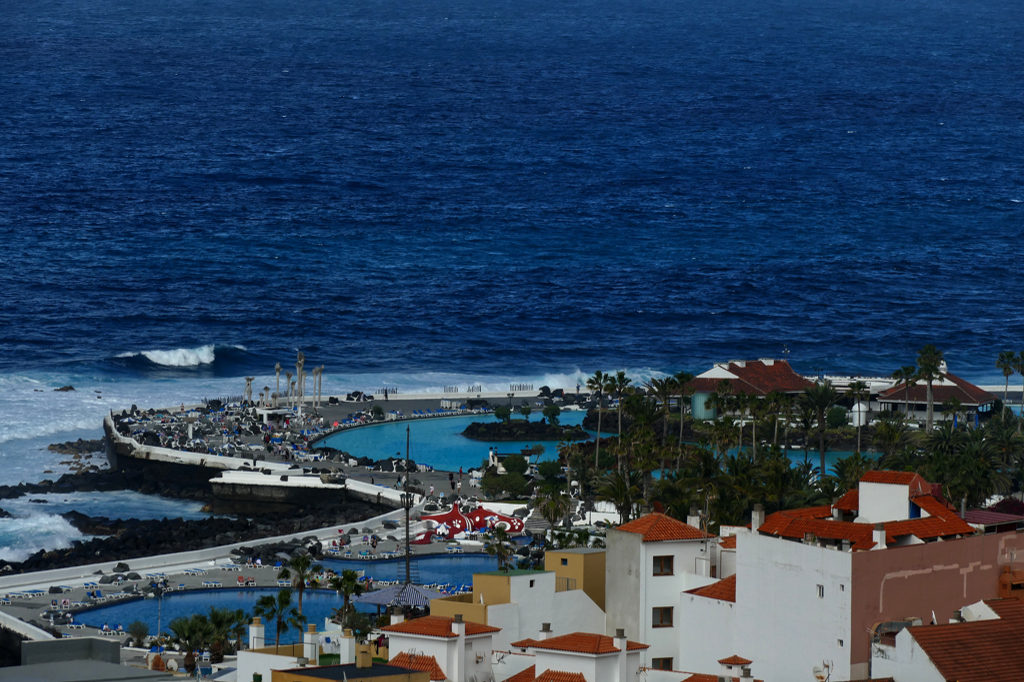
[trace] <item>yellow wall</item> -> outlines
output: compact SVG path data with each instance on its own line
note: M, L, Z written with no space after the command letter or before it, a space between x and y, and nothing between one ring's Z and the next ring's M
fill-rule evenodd
M582 589L603 611L605 608L605 552L596 552L583 554L571 552L562 552L555 550L548 550L545 554L545 570L554 572L557 578L567 578L576 580L576 589ZM567 565L562 565L562 559L566 559Z
M473 601L476 605L481 603L481 594L483 597L483 604L488 605L505 604L510 603L510 579L508 575L474 574L473 579Z
M431 615L453 618L456 614L462 614L464 621L487 624L487 606L478 603L473 603L473 594L466 594L434 599L430 603L430 611Z

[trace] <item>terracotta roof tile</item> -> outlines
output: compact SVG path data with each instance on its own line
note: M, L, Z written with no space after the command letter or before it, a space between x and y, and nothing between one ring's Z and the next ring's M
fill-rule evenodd
M426 616L383 627L382 630L390 632L450 638L457 636L452 631L453 618L438 616ZM466 635L473 635L499 632L500 628L467 621L466 626Z
M930 486L924 480L920 475L912 472L904 472L884 470L874 470L866 472L859 481L872 483L906 485L911 485L916 481L920 481L924 483L924 490L930 490Z
M683 679L682 682L719 682L720 678L717 674L711 674L695 673ZM740 678L738 677L729 678L734 682L740 682ZM755 682L762 682L764 681L756 678ZM872 682L878 682L873 680Z
M534 682L586 682L585 678L582 673L572 673L568 672L551 670L549 669L536 678Z
M616 530L642 535L642 542L651 542L681 540L693 540L710 538L715 536L676 519L660 513L651 513L617 527Z
M540 649L592 654L605 654L619 651L611 637L594 633L575 632L538 641L534 640L530 647ZM627 650L631 651L649 648L649 645L627 640ZM513 643L513 646L519 646L520 643Z
M887 537L895 538L912 535L921 539L928 539L958 535L972 535L977 531L970 525L956 516L946 519L934 517L912 519L904 521L892 522L885 524Z
M732 602L736 602L736 573L713 584L687 591L688 594L692 594L698 596Z
M535 645L539 641L531 638L527 638L516 642L513 642L509 645L518 648L527 648Z
M928 656L943 678L960 682L987 682L994 679L1003 682L1024 682L1024 647L1019 646L1024 633L1024 604L1015 599L986 601L999 615L1000 619L907 628L909 632Z
M447 677L438 664L434 656L429 656L422 654L410 654L406 652L401 652L389 661L389 664L398 667L419 671L425 671L430 673L430 680L435 681L442 681L447 679Z
M727 371L735 375L737 379L727 379L734 393L743 393L762 396L772 391L779 391L785 393L797 393L814 384L795 372L785 360L775 360L771 366L758 361L746 361L742 367L734 363L727 364ZM709 393L717 391L718 384L724 379L697 377L686 385L689 391L697 393Z
M849 512L858 511L859 507L859 488L853 488L843 495L833 506L845 512Z
M724 538L720 541L719 545L721 549L735 549L737 541L735 534Z
M750 665L752 661L741 657L737 655L733 655L727 658L721 659L717 662L723 665L738 665L743 666Z
M965 406L977 406L994 402L998 397L958 377L947 372L943 374L944 378L949 380L953 385L933 384L933 400L935 405L940 405L950 398L955 397ZM906 402L908 398L911 403L924 404L927 399L927 385L923 383L915 385L908 390L904 384L898 384L880 393L878 399L882 402Z
M911 501L931 516L946 520L953 518L959 518L958 514L947 505L930 495L920 495L911 498Z
M535 666L533 664L524 670L506 679L504 682L532 682L535 678Z

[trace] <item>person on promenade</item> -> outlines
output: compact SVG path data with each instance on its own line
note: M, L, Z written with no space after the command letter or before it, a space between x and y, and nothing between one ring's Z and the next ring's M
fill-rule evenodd
M435 488L433 484L431 484L429 490L429 496L432 497L433 497L435 492Z

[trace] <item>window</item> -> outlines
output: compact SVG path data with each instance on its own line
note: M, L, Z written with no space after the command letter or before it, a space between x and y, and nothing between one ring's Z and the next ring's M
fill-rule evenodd
M655 669L664 670L672 670L673 658L653 658L651 667Z
M818 583L817 588L817 594L819 598L823 598L824 596L824 586Z
M673 626L673 607L655 607L653 610L652 627L656 628Z
M561 565L563 566L567 566L568 564L568 559L566 558L561 558Z
M840 584L840 588L841 592L845 592L845 584Z
M529 587L532 588L534 587L535 581L536 580L531 579L529 582Z
M652 559L654 560L653 573L654 576L668 576L673 575L674 563L674 556L656 556Z
M840 639L838 641L838 645L841 649L844 645L844 640Z

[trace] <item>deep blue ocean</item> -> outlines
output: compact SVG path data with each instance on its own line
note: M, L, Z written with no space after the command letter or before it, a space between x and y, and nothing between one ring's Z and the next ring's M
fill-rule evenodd
M1002 383L993 361L1000 350L1024 350L1021 266L1024 245L1024 5L1017 1L740 0L368 1L0 0L0 458L6 478L35 480L58 464L40 446L97 430L104 410L131 404L175 404L204 396L241 393L243 374L256 375L258 387L301 348L309 365L325 365L325 391L395 386L408 391L479 382L502 390L511 381L570 385L596 370L627 368L635 376L707 367L711 361L785 354L799 371L890 373L928 342L944 350L953 372L978 381ZM67 382L77 386L74 395L50 391Z

